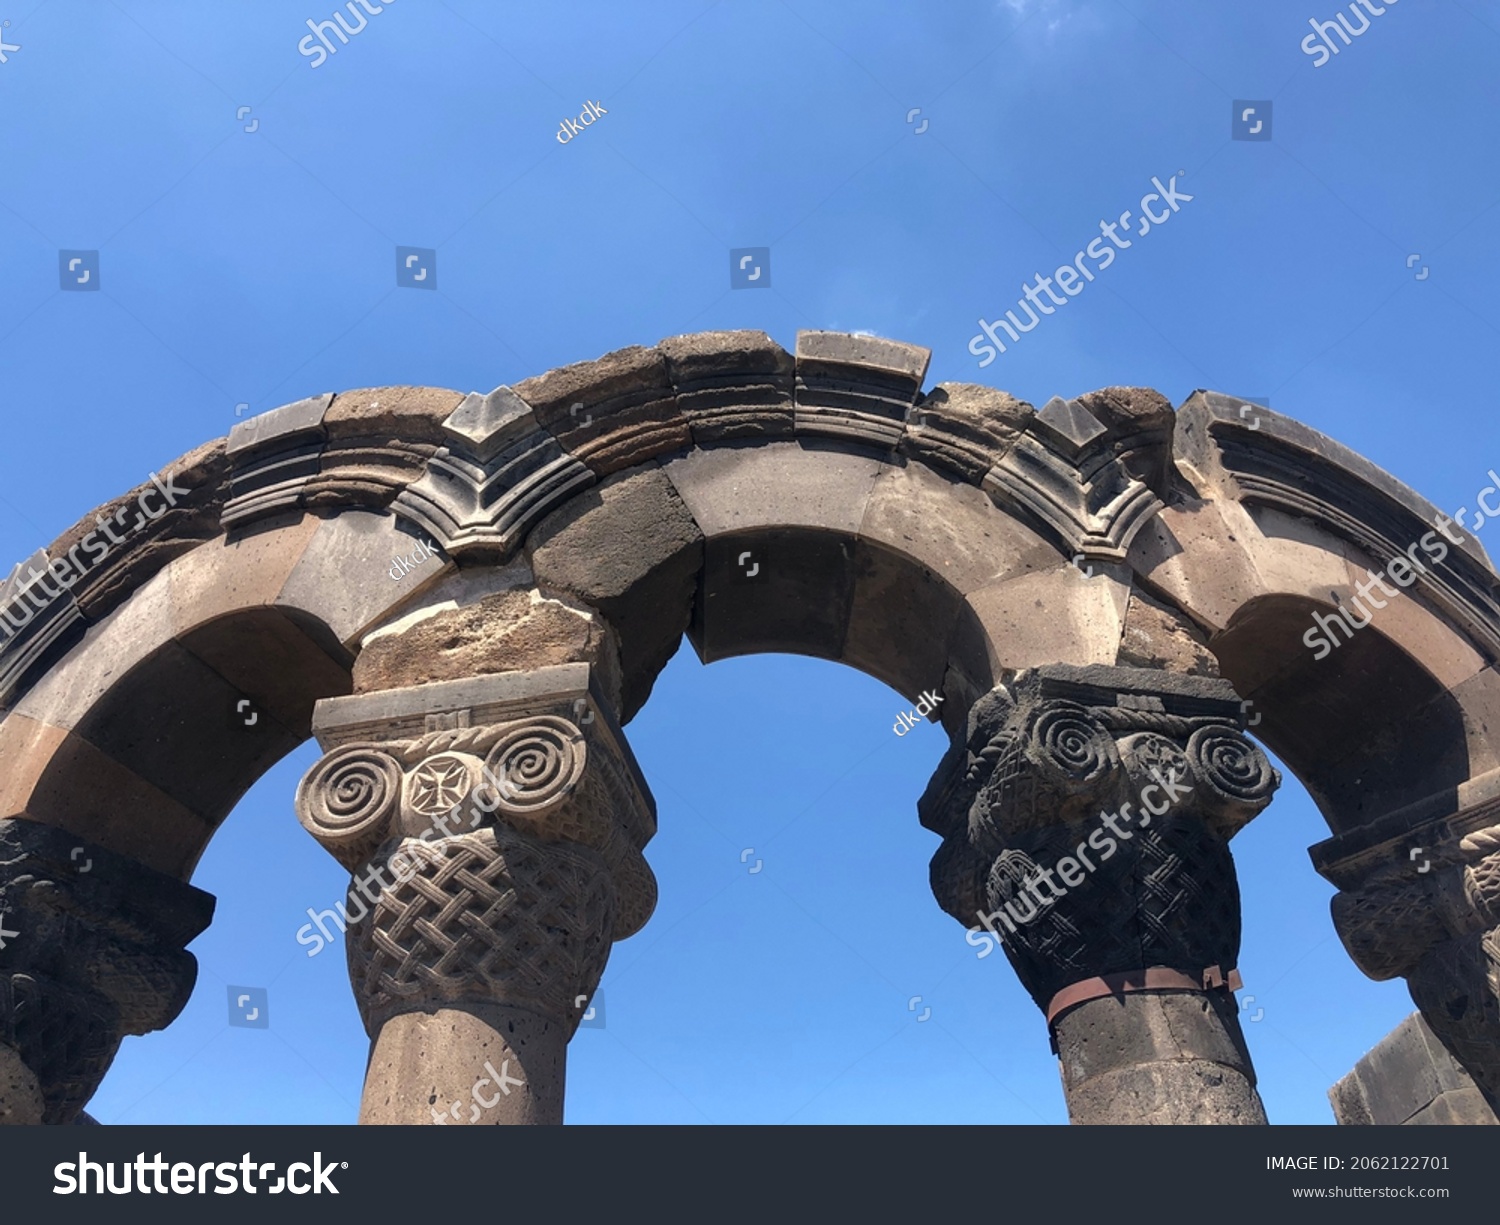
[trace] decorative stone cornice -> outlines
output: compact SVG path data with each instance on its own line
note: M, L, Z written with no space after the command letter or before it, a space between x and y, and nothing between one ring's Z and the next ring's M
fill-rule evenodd
M691 446L692 434L676 398L666 359L657 347L629 346L593 360L562 367L517 383L514 393L532 409L538 424L555 436L560 446L600 478L647 461L658 455Z
M226 529L279 512L305 506L307 486L319 475L328 435L322 420L335 395L331 392L286 405L237 424L231 432L226 450L230 463L229 495L220 520Z
M1163 465L1158 455L1170 448L1170 428L1120 430L1106 425L1082 402L1054 398L1032 419L1030 426L983 479L983 487L997 504L1015 510L1049 537L1066 555L1100 563L1123 562L1134 536L1164 505L1155 488L1136 473Z
M930 358L930 350L919 346L878 338L819 331L798 332L796 360L795 429L798 436L831 438L884 452L893 450L901 441L910 411L918 398Z
M555 436L540 426L532 408L511 389L503 386L485 396L470 394L443 425L451 444L432 457L422 478L400 493L393 509L435 536L450 555L489 556L502 560L511 556L533 524L582 489L594 483L596 476L581 460L565 451Z
M795 359L764 333L752 331L698 333L668 338L659 343L677 399L695 444L701 447L736 439L766 440L792 437L795 428L793 399Z
M45 584L50 559L47 551L41 550L21 564L0 585L0 609L6 616L0 627L0 704L4 704L17 689L26 673L48 653L49 649L85 618L71 590L58 590L54 579L52 589L58 592L54 597Z
M1232 479L1232 491L1244 505L1268 507L1311 522L1355 545L1383 568L1435 529L1440 510L1354 452L1292 419L1220 393L1197 391L1180 407L1177 434L1181 456L1210 474L1217 468ZM1493 663L1500 655L1500 583L1473 535L1461 530L1463 544L1448 544L1444 563L1417 568L1413 589L1451 619Z

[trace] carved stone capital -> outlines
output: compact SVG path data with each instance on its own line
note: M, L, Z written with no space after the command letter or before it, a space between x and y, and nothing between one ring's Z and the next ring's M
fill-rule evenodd
M124 1035L142 1035L168 1025L184 1007L196 980L196 959L183 947L208 926L215 905L211 895L85 841L64 830L21 819L0 820L0 1047L9 1047L35 1079L43 1102L40 1122L70 1123L95 1091ZM17 1070L8 1081L24 1080Z
M1262 751L1242 734L1242 705L1227 682L1135 669L1060 665L1027 671L983 698L971 711L966 742L951 749L919 807L923 823L945 837L932 865L932 887L942 907L967 927L989 926L1001 940L1025 986L1043 1010L1063 987L1088 979L1151 967L1169 967L1201 982L1205 969L1233 970L1240 938L1238 886L1227 841L1268 804L1280 780Z
M1472 863L1423 861L1428 871L1419 875L1415 864L1397 867L1377 875L1358 888L1334 895L1331 906L1335 926L1349 954L1362 971L1377 981L1410 974L1430 951L1450 939L1500 926L1495 910L1500 901L1500 856L1487 856Z
M1336 930L1354 962L1376 981L1405 976L1412 996L1432 1030L1469 1072L1491 1107L1500 1111L1500 823L1500 801L1491 798L1455 813L1411 819L1419 813L1396 813L1347 849L1338 838L1313 849L1320 872L1343 887L1330 903ZM1342 857L1329 853L1334 849L1348 850Z
M1482 823L1494 814L1487 805L1482 813L1463 812L1425 822L1345 863L1330 860L1319 867L1323 874L1344 887L1330 903L1335 926L1351 958L1368 976L1379 981L1411 974L1429 953L1447 941L1500 927L1500 826Z
M1469 1073L1491 1108L1500 1113L1500 926L1488 930L1470 932L1429 949L1407 976L1410 994L1433 1030Z
M432 684L319 703L314 729L328 753L303 779L295 802L300 823L354 875L348 898L350 964L365 1022L373 1035L390 1016L447 1003L508 1003L555 1018L571 1033L578 1021L575 999L593 993L612 942L640 930L654 908L657 885L641 851L655 830L654 804L613 715L591 687L589 665L571 664L524 673Z

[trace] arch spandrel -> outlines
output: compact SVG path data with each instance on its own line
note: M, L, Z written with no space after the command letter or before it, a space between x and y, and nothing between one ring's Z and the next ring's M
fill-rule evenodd
M525 804L460 836L474 870L540 900L539 880L572 880L579 891L545 930L641 923L655 894L640 848L653 828L621 734L686 632L703 659L787 649L847 662L913 698L936 690L955 752L985 763L987 738L1019 735L1016 702L1086 708L1116 738L1119 781L1212 735L1233 739L1248 721L1310 787L1336 835L1313 856L1349 900L1339 931L1367 973L1368 897L1394 890L1403 837L1462 837L1495 824L1500 584L1479 548L1459 548L1330 661L1314 662L1297 627L1353 597L1358 581L1426 531L1434 509L1379 470L1307 428L1216 393L1197 393L1178 411L1148 389L1112 388L1035 408L994 389L943 383L923 393L927 350L878 338L804 332L793 355L759 332L682 336L567 367L485 395L398 386L316 396L246 422L171 468L190 492L0 645L0 824L52 826L168 878L186 879L213 830L256 776L316 728L326 750L363 735L387 779L475 777L489 745L536 734L538 770L553 752L594 763L529 826ZM430 1039L401 992L439 990L428 1005L459 1010L472 1037L518 1021L556 1074L576 1018L549 1014L556 987L514 987L516 968L491 963L462 983L383 979L366 1022L390 1038L370 1082L399 1097L403 1052ZM947 839L933 878L949 909L995 901L964 825L1018 848L998 794L943 786L949 816L923 815ZM1403 964L1424 1009L1442 1009L1444 985L1473 974L1487 893L1422 929ZM1263 1120L1237 1023L1216 1001L1204 1041L1240 1086L1211 1109L1230 1121ZM1493 1002L1438 1031L1491 1093L1499 1070ZM1068 1095L1082 1118L1111 1110L1109 1085L1162 1084L1150 1060L1136 1068L1072 1070ZM560 689L430 709L433 698L559 674L584 669ZM1240 817L1206 809L1195 871L1229 871L1226 845ZM1156 1025L1141 1009L1221 988L1197 965L1202 982L1149 987L1129 1024ZM246 694L257 702L265 737L253 746L226 727L221 709ZM403 732L366 716L335 734L345 694L397 710ZM1073 996L1054 1030L1067 1049L1100 1016ZM560 1118L561 1095L543 1086L510 1121ZM88 518L37 557L44 573L88 533ZM603 962L553 949L585 984ZM1183 1101L1205 1091L1212 1069L1172 1082ZM1238 946L1233 924L1220 927L1222 960Z

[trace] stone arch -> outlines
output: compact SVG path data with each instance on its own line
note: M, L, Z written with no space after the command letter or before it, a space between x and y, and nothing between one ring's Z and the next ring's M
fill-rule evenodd
M1217 393L1197 392L1178 409L1149 389L1111 388L1036 408L995 389L954 383L923 390L927 350L874 337L802 332L793 356L759 332L686 335L560 369L484 395L399 386L312 397L246 422L85 519L18 569L0 592L0 760L0 907L32 918L36 936L0 958L0 1114L65 1123L82 1109L122 1037L169 1023L192 989L186 942L210 920L213 900L185 882L214 829L258 775L311 734L328 753L298 789L298 816L365 892L370 914L349 934L356 993L374 1046L362 1120L425 1121L430 1086L465 1093L498 1058L524 1067L526 1087L485 1107L485 1122L559 1120L565 1049L614 939L646 922L656 895L643 850L655 827L654 804L623 732L685 632L704 661L761 650L793 651L850 663L937 711L953 742L918 810L943 841L932 866L938 902L967 926L999 923L1011 961L1047 1016L1075 1119L1178 1120L1264 1121L1230 993L1240 922L1229 839L1269 802L1276 781L1247 724L1307 783L1332 830L1313 861L1341 889L1334 917L1351 955L1373 977L1406 976L1428 1021L1493 1101L1500 1081L1497 703L1500 580L1471 536L1434 555L1435 508L1356 455L1285 417ZM1082 895L1041 896L1035 873L1082 852L1101 815L1149 792L1165 773L1194 797L1116 847L1124 867ZM1388 571L1403 590L1321 661L1303 639L1308 626L1359 600L1360 570ZM50 918L39 882L72 898L66 920ZM473 820L434 823L455 796ZM104 867L85 878L75 868L79 849Z

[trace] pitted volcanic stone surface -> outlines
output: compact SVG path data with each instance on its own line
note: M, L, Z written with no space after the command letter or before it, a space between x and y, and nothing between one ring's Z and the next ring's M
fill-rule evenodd
M426 683L575 662L589 662L599 668L608 690L617 692L619 663L612 632L602 621L588 613L522 589L500 592L465 607L442 610L396 633L378 635L365 648L354 667L355 693L366 693Z

